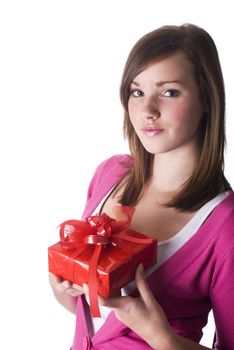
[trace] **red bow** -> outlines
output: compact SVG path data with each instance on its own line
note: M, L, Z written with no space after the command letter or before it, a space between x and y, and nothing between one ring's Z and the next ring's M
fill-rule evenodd
M69 264L69 273L72 281L73 267L73 259L81 254L89 244L94 245L94 249L90 260L89 269L89 275L88 280L90 304L91 312L93 317L100 317L100 312L98 302L97 279L97 271L98 263L102 248L104 245L113 244L119 245L123 249L130 255L130 253L122 241L125 240L140 243L151 243L155 240L148 238L139 238L139 235L134 237L134 230L126 230L130 224L135 209L133 208L121 206L115 206L114 208L117 220L111 218L105 213L95 216L89 216L86 221L72 220L65 221L60 226L60 238L64 249L75 249L75 250L70 257Z

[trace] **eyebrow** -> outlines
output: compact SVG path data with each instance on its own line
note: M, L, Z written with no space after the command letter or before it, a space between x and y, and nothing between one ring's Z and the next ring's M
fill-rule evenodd
M176 83L179 84L183 85L183 82L178 80L169 80L171 81L165 80L161 80L163 81L160 81L154 84L158 87L160 87L166 84ZM131 84L133 84L139 87L141 85L136 82L137 81L132 81Z

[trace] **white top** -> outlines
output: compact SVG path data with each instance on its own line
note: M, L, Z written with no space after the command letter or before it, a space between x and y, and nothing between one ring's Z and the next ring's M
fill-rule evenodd
M158 242L157 247L157 263L153 266L144 272L145 277L147 277L168 259L180 248L196 233L199 228L209 215L214 209L230 192L223 192L202 206L187 224L176 234L171 238L162 242ZM101 318L93 318L93 329L89 330L91 334L89 335L95 334L101 327L103 325L111 310L107 307L99 306L101 315ZM121 289L121 293L123 296L128 294L135 289L135 279ZM95 209L95 213L99 212L104 202L109 195L112 190L102 199L97 208ZM87 302L89 303L88 297L86 295Z

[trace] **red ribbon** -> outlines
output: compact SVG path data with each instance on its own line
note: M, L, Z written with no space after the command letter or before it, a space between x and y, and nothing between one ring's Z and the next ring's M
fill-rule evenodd
M139 235L134 237L135 231L128 229L135 209L133 208L122 206L115 206L114 209L117 220L111 218L105 213L95 216L89 216L86 221L70 220L63 222L60 226L60 237L63 248L68 250L75 249L75 250L71 255L69 261L68 273L72 281L73 271L73 259L77 257L86 249L87 245L93 245L94 249L90 260L89 269L89 275L88 280L90 304L91 312L93 317L100 317L100 312L98 302L97 279L97 270L99 258L101 254L102 247L109 244L117 244L129 254L131 253L126 248L122 241L130 241L143 244L147 243L151 243L155 240L148 238L140 238Z

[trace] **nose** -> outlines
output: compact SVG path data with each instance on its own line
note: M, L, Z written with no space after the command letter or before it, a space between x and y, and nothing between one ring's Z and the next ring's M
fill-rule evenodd
M159 118L161 114L159 110L159 107L156 101L155 97L153 98L149 98L145 99L145 100L142 106L142 116L147 119L150 120L155 120Z

